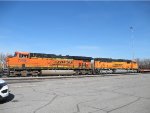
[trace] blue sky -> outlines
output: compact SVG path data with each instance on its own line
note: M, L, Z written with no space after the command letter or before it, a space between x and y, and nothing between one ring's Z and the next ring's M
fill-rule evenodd
M80 2L0 2L0 52L7 53L13 53L16 51L22 51L35 52L56 54L69 55L76 55L96 57L122 58L127 59L131 59L134 51L135 55L135 58L149 58L150 56L150 2L95 2L84 1ZM129 27L133 25L134 32L132 33ZM132 46L132 40L133 42L133 49Z

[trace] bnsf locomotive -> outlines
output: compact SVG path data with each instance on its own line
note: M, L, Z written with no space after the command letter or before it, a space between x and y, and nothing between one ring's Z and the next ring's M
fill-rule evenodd
M30 76L49 75L71 75L96 74L100 74L102 70L112 70L114 73L116 69L134 70L138 70L138 66L136 62L129 60L116 59L100 58L96 58L79 56L68 56L70 55L64 56L52 54L33 53L25 52L15 52L15 54L14 56L10 56L6 58L6 63L8 70L9 76ZM93 62L94 60L94 64Z
M138 72L138 66L137 62L130 60L118 59L104 58L95 58L94 61L94 70L96 74L101 74L103 70L111 70L113 74L114 73L115 73L117 69L121 69L126 70L130 72L131 69L133 73L134 72Z

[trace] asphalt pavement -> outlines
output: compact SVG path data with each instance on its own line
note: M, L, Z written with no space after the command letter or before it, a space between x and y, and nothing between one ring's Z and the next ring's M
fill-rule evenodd
M9 97L7 101L0 103L0 113L150 113L150 74L138 74L128 75L127 74L120 76L107 76L76 78L52 79L47 79L37 80L37 79L30 81L26 81L14 80L17 82L8 82L9 88L11 92Z

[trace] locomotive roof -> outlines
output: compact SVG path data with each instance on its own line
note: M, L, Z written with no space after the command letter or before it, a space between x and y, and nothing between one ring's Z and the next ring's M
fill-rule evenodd
M71 56L67 55L65 56L53 54L49 54L39 53L30 53L30 57L34 57L47 58L63 58L66 59L64 58L69 59L84 60L92 60L92 57L78 56Z
M117 59L107 58L94 58L95 61L99 61L110 62L116 61L117 62L132 62L132 60L121 59Z
M72 59L81 60L92 60L92 57L79 56L64 56L64 57Z
M29 52L20 52L16 51L15 53L25 54L29 54Z

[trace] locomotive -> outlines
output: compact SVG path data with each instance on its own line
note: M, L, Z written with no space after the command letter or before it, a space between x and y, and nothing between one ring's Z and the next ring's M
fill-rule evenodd
M111 70L113 74L114 72L115 74L116 70L120 69L121 70L126 70L130 72L132 69L132 72L138 72L138 66L137 62L130 60L118 59L104 58L95 58L94 61L94 65L95 69L94 70L96 74L101 74L103 70Z
M9 76L30 76L57 75L81 75L90 74L88 75L95 74L101 74L101 71L104 70L112 70L114 73L117 69L132 70L138 70L138 65L136 62L129 60L118 59L102 58L96 58L81 56L72 56L66 55L66 56L51 54L38 53L20 52L15 52L14 56L8 56L6 59L6 65L8 69L8 72Z

